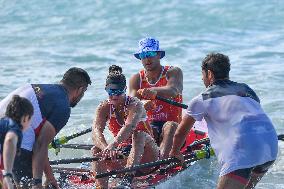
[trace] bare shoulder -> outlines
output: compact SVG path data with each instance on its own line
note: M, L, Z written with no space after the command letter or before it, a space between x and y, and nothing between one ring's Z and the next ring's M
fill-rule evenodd
M132 75L129 81L129 89L131 93L132 91L133 90L138 90L140 87L140 75L141 74L137 73L133 75Z
M173 79L176 78L183 78L183 74L181 69L178 67L174 66L170 68L167 72L167 77L168 79L173 78Z
M99 114L104 114L109 111L110 104L109 106L108 100L105 100L101 102L98 106L96 110L96 113Z
M134 110L137 109L141 109L143 107L143 103L140 101L142 100L140 100L136 97L131 97L129 105L129 108Z
M172 66L168 71L167 73L172 74L182 74L182 70L178 67L174 66Z
M131 81L134 82L139 82L140 80L140 74L138 73L135 74L130 77L130 83Z

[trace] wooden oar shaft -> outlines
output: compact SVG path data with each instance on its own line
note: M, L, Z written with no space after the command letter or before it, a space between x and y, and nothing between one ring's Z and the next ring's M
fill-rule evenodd
M186 104L180 103L173 100L168 99L160 96L156 96L156 99L170 104L175 106L180 107L184 109L187 109L188 107Z

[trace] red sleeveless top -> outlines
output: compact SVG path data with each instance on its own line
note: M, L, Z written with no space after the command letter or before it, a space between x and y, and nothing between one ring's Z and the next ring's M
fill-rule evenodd
M114 105L110 104L110 114L109 123L108 125L109 129L115 137L116 137L121 128L124 126L119 123L116 117ZM143 131L147 133L152 136L153 136L152 128L151 127L149 123L146 119L146 115L145 118L145 119L138 122L136 127L135 130L136 131ZM126 96L126 98L123 112L124 114L124 123L126 120L128 115L126 114L128 113L127 108L131 101L131 99L134 97ZM123 146L130 145L132 142L132 136L130 136L129 139L128 139L119 145L119 146ZM142 117L141 119L143 119Z
M164 121L162 122L169 121L174 121L178 123L181 121L182 115L182 108L174 106L162 101L158 100L153 100L156 105L156 109L148 111L147 112L148 119L150 122L155 121ZM140 76L140 89L147 88L157 87L166 86L168 81L166 75L167 71L173 66L163 66L162 72L160 77L156 83L154 84L150 84L147 79L145 72L145 70L142 70L139 72ZM173 99L174 101L182 103L182 96L183 95L179 94L174 98Z

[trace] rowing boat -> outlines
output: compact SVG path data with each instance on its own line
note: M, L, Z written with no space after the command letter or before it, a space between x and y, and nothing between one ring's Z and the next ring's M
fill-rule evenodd
M95 186L94 181L95 179L89 167L82 168L62 168L54 167L54 172L60 173L59 180L62 188L66 188L70 189L72 188L81 189L94 188ZM150 174L137 177L134 178L131 188L138 188L136 189L145 188L153 188L164 182L170 178L185 170L185 167L178 166L177 162L171 164L167 163L166 165L160 166L157 170ZM189 154L187 160L187 166L189 166L199 159L205 158L209 154L205 151L197 152L199 153L198 158L196 152L202 147L198 143L197 145L193 145L195 141L199 141L207 137L207 133L201 131L196 129L192 129L189 133L184 146L182 149L183 154ZM114 188L121 179L114 174L110 179L109 188ZM201 144L208 144L208 140L207 142L201 142ZM194 146L194 148L188 148Z

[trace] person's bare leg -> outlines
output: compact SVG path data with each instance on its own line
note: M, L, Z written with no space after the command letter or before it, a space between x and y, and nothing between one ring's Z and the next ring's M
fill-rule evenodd
M48 147L49 143L51 143L54 138L56 134L55 128L54 127L50 122L46 121L43 126L37 138L33 147L33 155L32 164L33 178L40 179L42 179L43 173L45 166L51 166L49 165L48 154ZM38 184L32 187L34 189L40 189L42 188L42 184Z
M123 160L119 159L117 160L108 160L96 161L92 162L92 168L93 172L95 175L98 174L103 173L109 170L120 169L124 167L126 163L126 160ZM108 188L108 183L109 177L103 177L105 178L96 179L96 186L101 188L103 189ZM92 150L94 155L95 154L101 152L101 151L99 148L95 147Z
M173 140L174 134L177 128L178 124L178 123L171 121L169 121L164 124L161 136L162 140L160 144L160 151L161 159L164 159L169 157L169 153L171 149L173 142Z
M248 183L245 188L246 189L253 189L256 185L261 179L265 174L266 173L256 173L252 172Z
M232 178L226 175L221 177L220 177L218 181L217 188L218 189L243 189L245 188L245 184L240 182L239 181Z
M144 132L140 131L136 132L134 132L132 136L132 147L127 162L127 167L130 167L134 165L140 164L142 161L143 159L143 162L148 162L153 161L158 159L159 151L159 150L155 142L150 135ZM144 154L146 155L147 153L147 156L144 156Z
M94 174L96 175L98 173L102 173L106 171L106 166L104 161L94 161L96 162L92 162L92 169ZM108 188L108 177L104 177L106 178L96 179L96 186L103 188ZM102 151L98 148L96 147L92 149L94 154L101 152Z

